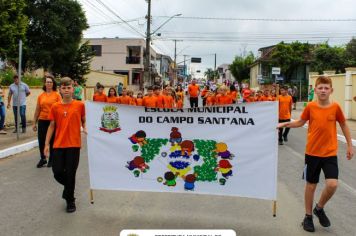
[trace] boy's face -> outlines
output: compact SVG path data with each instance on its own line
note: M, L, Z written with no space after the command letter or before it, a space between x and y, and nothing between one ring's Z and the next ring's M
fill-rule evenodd
M103 88L99 88L98 91L99 94L102 94L104 89Z
M70 85L61 85L60 87L60 91L64 99L65 98L71 98L73 94L74 88L73 90L73 86L72 84Z
M160 95L161 92L160 89L155 89L154 92L155 95Z
M320 84L315 87L315 93L317 96L319 100L323 101L328 100L330 95L333 91L333 89L330 84Z
M153 90L148 90L147 92L148 96L152 96L153 94Z
M280 91L282 95L286 95L287 94L287 90L286 90L283 88L281 88Z

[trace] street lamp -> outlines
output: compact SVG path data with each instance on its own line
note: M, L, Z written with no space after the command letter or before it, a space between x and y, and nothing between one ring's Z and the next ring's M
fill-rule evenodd
M150 51L150 46L151 36L154 34L166 24L175 17L181 16L183 14L176 14L174 15L169 18L155 30L151 33L150 31L151 17L151 0L148 0L148 8L147 23L146 42L146 61L144 71L145 69L146 74L145 81L147 82L151 80L151 71L150 56L151 58ZM143 87L143 80L141 83L141 90Z

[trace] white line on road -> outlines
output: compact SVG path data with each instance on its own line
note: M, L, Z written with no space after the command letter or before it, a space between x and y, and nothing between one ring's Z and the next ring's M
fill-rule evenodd
M356 189L353 188L340 179L338 179L339 184L343 187L349 192L355 196L356 196ZM284 144L284 148L285 148L291 153L304 161L305 157L305 156L297 152L293 149L292 148L285 145Z
M337 135L337 139L342 142L345 143L346 143L346 139L345 136L338 134ZM352 143L353 146L356 147L356 141L355 139L351 139ZM302 127L304 128L308 128L308 124L307 123ZM295 121L295 119L291 119L291 121Z

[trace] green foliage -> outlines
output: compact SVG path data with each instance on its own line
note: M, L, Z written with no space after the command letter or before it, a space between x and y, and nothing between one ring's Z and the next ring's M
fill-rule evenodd
M300 66L311 60L312 56L311 57L312 47L309 43L302 43L297 41L290 44L286 44L282 41L281 43L277 44L275 48L272 53L271 58L273 62L273 66L278 66L281 68L281 72L287 80L290 80L293 72L296 69Z
M346 65L345 50L345 48L336 46L332 47L327 44L329 43L325 43L320 45L316 48L314 52L312 66L312 70L321 73L326 70L336 70L337 73L344 72L344 69Z
M72 65L76 59L78 50L81 40L83 30L87 29L88 27L85 15L80 5L77 1L69 0L39 0L35 1L31 0L27 0L28 7L26 9L26 14L28 15L30 22L26 36L28 40L28 49L25 54L29 66L33 68L38 68L42 67L56 75L65 76L69 75Z
M206 76L209 81L212 80L217 79L219 76L219 74L217 70L214 70L210 68L209 68L205 71L204 75Z
M351 67L355 67L356 65L356 38L352 38L348 44L346 46L345 55L346 65Z
M13 77L15 74L16 73L12 70L3 70L5 71L0 71L0 82L2 86L7 86L11 85L14 81L13 82ZM21 78L21 81L25 83L30 86L42 86L43 84L43 79L38 77L34 77L29 75L26 75Z
M84 84L85 80L84 75L88 74L90 71L90 65L91 61L94 56L94 53L89 45L89 41L86 41L85 43L81 45L79 49L77 51L76 56L74 60L68 73L69 74L67 75L73 79L77 79L79 83L80 84Z
M254 62L255 58L252 52L248 52L250 53L246 56L236 56L233 62L232 63L229 67L230 70L232 74L238 82L241 82L246 79L249 79L250 75L250 70L249 66Z
M24 0L0 0L0 59L11 61L18 57L18 40L23 39L24 41L25 37L26 29L28 24L28 20L27 16L23 14L24 9L26 5Z

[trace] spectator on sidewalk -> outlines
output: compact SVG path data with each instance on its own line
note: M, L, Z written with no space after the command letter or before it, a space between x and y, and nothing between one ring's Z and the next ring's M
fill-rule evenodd
M4 130L5 116L6 112L5 111L5 106L4 99L5 95L3 91L1 85L0 88L0 134L6 134L8 133Z
M83 86L82 88L81 84L80 86L77 79L75 79L74 82L74 92L73 97L75 100L82 101Z
M293 85L292 90L293 107L293 110L296 110L296 107L298 95L298 89L296 85Z
M313 85L309 85L308 98L308 102L309 102L313 101L314 97L314 90L312 86Z
M10 109L10 107L12 96L13 98L13 111L15 119L15 129L13 133L17 133L17 109L19 108L21 120L22 128L22 133L26 133L26 97L30 95L30 91L28 85L22 82L20 85L18 75L14 75L13 77L14 83L10 85L9 90L8 99L8 103L7 108ZM18 93L19 88L20 88L20 92ZM19 99L19 105L18 102L18 97Z
M191 83L188 87L188 91L190 103L190 107L192 108L194 107L198 107L198 100L200 92L200 88L199 85L196 84L196 80L194 78Z
M73 82L69 77L61 78L60 85L60 91L63 97L62 102L58 102L52 105L49 115L50 125L47 132L44 153L47 158L50 153L50 141L54 133L55 137L54 139L53 162L52 170L55 178L64 188L62 195L62 198L66 200L67 205L65 210L69 213L76 211L75 199L74 197L76 173L79 163L81 143L81 126L86 134L85 107L83 103L72 99L74 91L73 86Z
M117 90L118 96L122 96L123 90L123 84L120 82L117 88Z
M33 131L38 133L38 139L40 154L40 160L37 165L37 168L40 168L47 164L47 167L51 167L52 165L53 148L54 136L50 142L50 154L48 164L46 158L44 154L44 149L46 136L48 128L50 124L50 121L48 116L51 108L53 104L61 101L62 99L60 95L57 91L57 86L53 76L47 74L44 80L43 91L38 97L36 108L33 120Z

